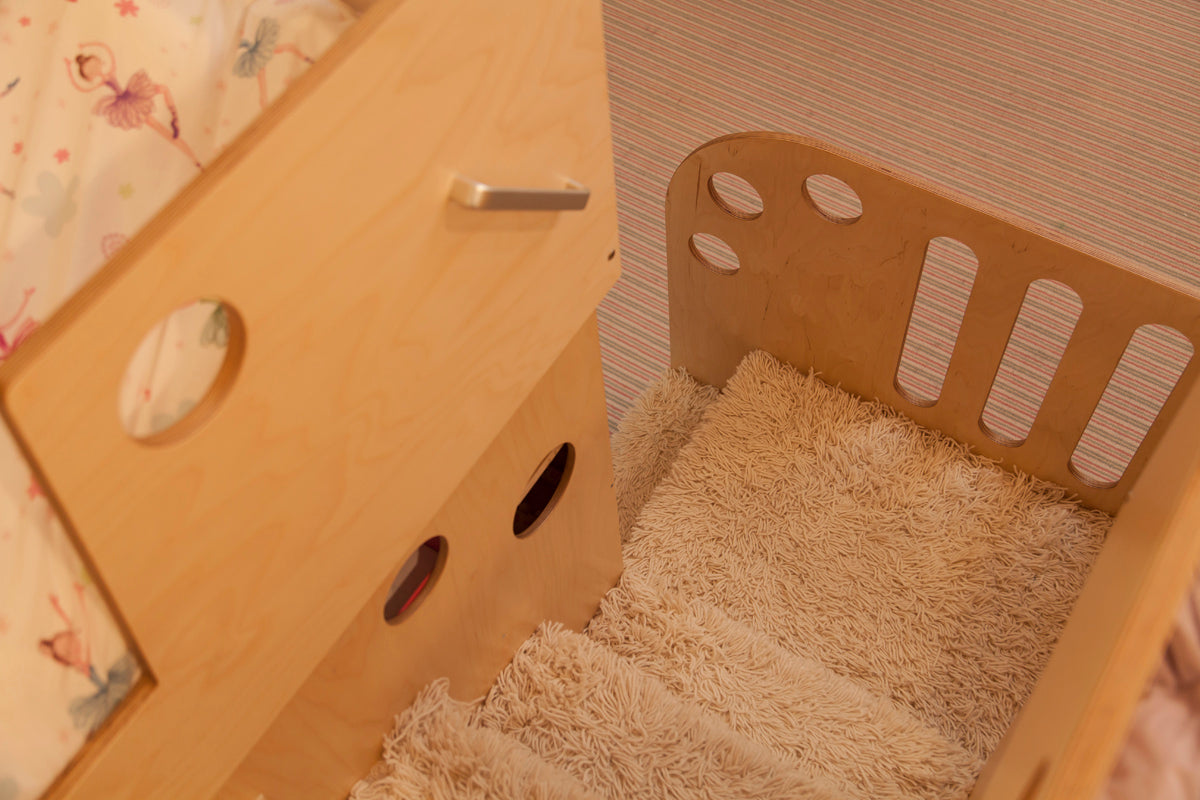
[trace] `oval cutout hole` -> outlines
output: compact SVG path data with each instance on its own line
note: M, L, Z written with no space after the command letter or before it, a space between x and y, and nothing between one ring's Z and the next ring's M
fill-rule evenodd
M575 450L572 444L564 443L546 456L535 472L524 496L517 506L513 521L513 534L518 537L525 537L534 532L552 511L564 492L572 474L575 458Z
M1002 445L1017 446L1025 442L1082 311L1082 301L1072 289L1057 281L1043 279L1032 282L1028 288L988 396L980 421L983 432Z
M863 211L861 200L855 191L845 182L828 174L817 174L807 177L802 186L802 194L813 208L826 219L837 224L851 224L861 218Z
M1193 344L1179 331L1164 325L1144 325L1137 329L1126 348L1069 461L1069 468L1082 482L1097 488L1110 488L1118 483L1193 356Z
M723 240L716 236L704 233L693 234L689 241L689 247L695 258L712 271L722 275L733 275L740 269L740 262L738 256Z
M438 536L427 540L416 549L400 568L389 589L383 612L385 622L393 625L398 624L411 615L429 593L444 567L448 547L444 537Z
M123 375L117 400L119 421L128 436L145 443L159 443L176 440L196 429L211 416L232 386L244 349L244 326L236 310L227 303L211 300L198 300L174 311L158 323L145 335L132 356Z
M708 187L710 194L719 207L733 217L744 220L751 220L760 216L764 208L761 196L749 182L737 175L726 172L716 172L709 178Z
M899 394L915 405L925 407L934 405L939 398L973 285L978 265L977 258L971 248L959 241L948 237L936 237L929 242L924 260L896 375L895 384Z

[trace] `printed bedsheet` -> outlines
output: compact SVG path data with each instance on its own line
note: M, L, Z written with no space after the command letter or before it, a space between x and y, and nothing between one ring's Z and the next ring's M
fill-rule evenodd
M0 361L5 358L195 175L354 20L351 13L333 0L0 0ZM0 433L0 800L23 800L40 796L136 682L140 670L109 610L6 431ZM199 303L174 315L138 350L119 399L111 400L127 429L140 435L168 425L201 397L224 354L224 315L218 305Z

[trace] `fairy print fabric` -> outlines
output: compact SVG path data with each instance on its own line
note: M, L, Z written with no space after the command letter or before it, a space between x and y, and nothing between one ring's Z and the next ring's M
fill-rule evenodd
M333 0L0 0L0 360L4 359L194 176L353 21L351 13ZM140 677L139 667L95 584L6 433L0 429L0 800L26 800L40 795ZM139 349L112 412L136 435L154 433L187 412L202 395L223 359L227 329L222 308L204 301L173 314Z

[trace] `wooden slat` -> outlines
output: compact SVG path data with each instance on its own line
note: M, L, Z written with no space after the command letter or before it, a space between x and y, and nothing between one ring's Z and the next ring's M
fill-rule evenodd
M1077 345L1066 349L1047 391L1028 439L1035 447L1039 445L1050 451L1072 453L1100 400L1133 332L1103 316L1103 310L1085 305L1073 331L1072 340Z
M219 788L375 591L615 281L616 232L600 11L596 0L523 0L501 4L477 0L380 0L291 91L47 324L0 371L4 413L48 494L73 532L153 676L154 686L85 750L55 798L200 798ZM114 412L121 375L142 334L169 311L200 296L224 299L245 323L245 355L223 401L193 434L146 446L125 436ZM556 188L567 176L592 188L586 212L473 212L446 202L455 172L497 184Z
M998 331L1011 331L1016 321L1030 280L1027 273L1010 269L978 253L980 262L938 403L945 417L955 414L952 421L955 438L970 437L976 427L973 423L981 418L993 380L999 368L1009 337L997 335Z
M579 630L594 613L603 594L614 585L622 568L598 337L594 319L583 328L474 467L419 540L442 535L450 547L444 574L414 615L394 628L383 621L382 611L390 585L390 575L239 768L220 796L229 800L253 800L261 793L269 800L331 800L342 797L379 757L381 736L422 687L435 678L448 677L453 695L468 700L484 694L515 649L543 620L552 619ZM565 441L575 445L575 463L563 494L545 521L525 539L513 536L513 513L536 467Z
M1073 247L908 177L900 177L851 154L796 136L750 133L721 138L699 148L682 163L667 191L667 238L673 362L704 381L721 386L745 354L758 347L864 397L882 400L926 426L941 430L1011 468L1019 468L1064 486L1092 506L1114 512L1121 504L1197 371L1186 371L1121 480L1112 488L1098 488L1080 481L1067 466L1078 438L1121 354L1115 343L1126 342L1140 324L1172 325L1195 345L1200 342L1200 299L1140 275L1082 247ZM1051 385L1046 407L1026 442L1014 448L993 440L980 426L980 416L1028 285L1042 277L1062 282L1080 294L1084 315L1063 356L1064 368ZM944 235L970 246L979 259L978 273L939 401L924 408L905 399L895 386L899 343L903 338L928 241ZM852 224L833 224L816 212L800 190L806 177L826 173L846 181L862 199L863 216ZM745 178L762 197L764 210L755 220L738 219L720 209L709 193L708 178L719 170ZM723 236L738 253L743 267L736 275L720 275L698 263L686 244L699 231Z

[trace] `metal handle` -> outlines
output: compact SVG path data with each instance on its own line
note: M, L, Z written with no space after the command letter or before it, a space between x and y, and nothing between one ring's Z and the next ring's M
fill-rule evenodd
M576 182L567 179L567 189L536 189L516 187L495 187L460 175L455 177L450 193L451 199L468 208L482 210L584 210L590 196L590 189Z

